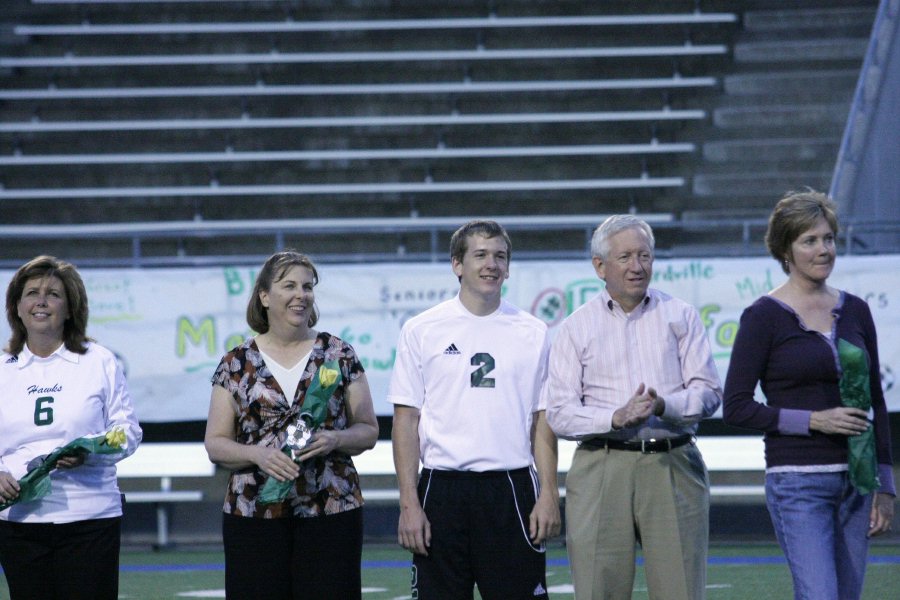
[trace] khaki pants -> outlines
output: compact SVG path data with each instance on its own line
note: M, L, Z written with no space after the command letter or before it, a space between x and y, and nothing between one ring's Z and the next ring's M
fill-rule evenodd
M692 443L665 453L649 454L623 450L594 449L586 446L577 449L566 479L566 535L576 600L631 600L634 579L636 544L641 544L650 600L701 600L705 598L706 570L709 530L709 491L707 471L699 451Z

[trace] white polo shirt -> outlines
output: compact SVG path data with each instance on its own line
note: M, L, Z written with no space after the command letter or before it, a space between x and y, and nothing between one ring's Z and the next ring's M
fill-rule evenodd
M40 500L16 504L0 513L0 519L19 522L46 523L62 523L121 515L121 502L114 463L135 451L143 434L135 416L123 373L113 353L102 346L89 342L86 354L72 353L62 346L47 358L35 356L26 346L18 356L0 354L0 458L0 469L19 479L27 472L30 461L82 436L103 433L117 425L123 426L126 436L126 452L107 455L89 455L84 464L72 469L59 469L51 473L51 493Z
M545 377L549 343L546 324L505 301L491 315L477 316L466 310L457 296L422 313L406 322L401 331L387 400L392 403L414 407L420 410L419 430L421 459L424 467L434 469L476 471L516 469L533 465L530 435L533 413L542 409L540 390Z

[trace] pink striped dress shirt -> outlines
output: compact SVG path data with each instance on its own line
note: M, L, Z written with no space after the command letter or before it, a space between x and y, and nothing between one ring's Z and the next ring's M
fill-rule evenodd
M700 419L711 416L722 403L722 390L706 333L696 309L688 303L651 288L644 301L628 315L604 290L569 316L561 325L553 342L549 363L549 374L543 390L549 425L560 438L570 439L601 436L624 440L659 439L695 432ZM641 426L613 431L611 425L613 412L625 404L642 383L653 388L665 399L666 407L662 417L652 417Z

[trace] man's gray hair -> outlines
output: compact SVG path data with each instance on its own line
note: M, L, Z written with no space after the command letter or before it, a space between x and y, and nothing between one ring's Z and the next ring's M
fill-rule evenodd
M648 240L651 251L653 251L655 246L655 239L651 228L644 220L636 216L629 214L618 214L609 217L594 231L591 242L591 251L592 257L599 257L605 260L609 252L609 241L611 237L625 230L634 228L642 231Z

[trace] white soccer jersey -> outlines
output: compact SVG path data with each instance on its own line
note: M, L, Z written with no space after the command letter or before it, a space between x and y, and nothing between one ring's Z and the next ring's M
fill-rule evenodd
M80 437L102 433L117 425L123 427L126 435L126 452L107 455L88 455L84 464L72 469L59 469L51 473L51 493L42 499L16 504L0 513L0 519L19 522L42 523L61 523L122 515L120 493L117 484L115 462L134 452L142 437L142 432L135 416L123 373L113 353L101 346L90 343L85 354L72 353L62 346L48 358L37 357L25 347L18 356L0 355L0 456L0 467L18 479L28 471L28 462Z
M435 469L480 471L522 468L532 465L530 433L533 412L542 410L540 389L545 378L549 343L546 326L542 321L504 301L494 313L483 317L474 315L465 308L457 296L434 307L407 321L401 329L388 397L389 402L420 409L419 430L421 459L424 467Z

